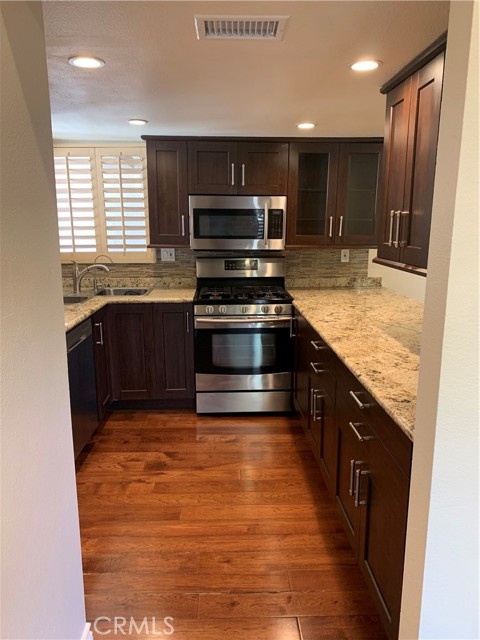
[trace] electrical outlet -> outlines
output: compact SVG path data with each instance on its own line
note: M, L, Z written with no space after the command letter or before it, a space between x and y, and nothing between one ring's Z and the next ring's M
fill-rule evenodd
M349 257L349 249L345 249L341 250L341 262L346 263L348 263L350 258Z
M175 249L173 248L163 248L159 251L161 251L161 261L170 262L175 262Z

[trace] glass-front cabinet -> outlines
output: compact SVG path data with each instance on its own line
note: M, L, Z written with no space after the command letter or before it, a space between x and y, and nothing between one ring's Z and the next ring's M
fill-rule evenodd
M326 143L307 142L290 144L290 177L287 221L288 227L287 246L376 246L376 218L378 195L378 186L382 147L382 143Z

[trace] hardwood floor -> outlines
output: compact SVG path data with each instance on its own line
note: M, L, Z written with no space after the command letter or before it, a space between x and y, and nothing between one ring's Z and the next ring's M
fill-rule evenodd
M180 412L115 412L95 436L77 471L77 479L84 571L87 619L97 622L94 637L149 639L169 636L177 640L334 640L384 640L385 636L333 505L327 494L313 456L297 419L283 416L212 417Z

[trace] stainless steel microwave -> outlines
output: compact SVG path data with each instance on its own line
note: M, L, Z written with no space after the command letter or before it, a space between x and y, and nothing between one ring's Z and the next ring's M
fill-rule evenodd
M201 250L282 250L285 246L286 220L286 196L216 196L212 195L204 196L189 196L190 237L190 245L192 249Z

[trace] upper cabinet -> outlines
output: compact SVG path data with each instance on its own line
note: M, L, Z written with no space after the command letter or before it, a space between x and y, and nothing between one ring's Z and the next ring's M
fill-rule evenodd
M188 188L190 194L228 194L251 195L285 195L287 191L288 159L288 143L276 142L195 141L189 141L188 146Z
M440 112L443 78L445 37L441 38L398 75L381 90L387 94L384 165L384 196L376 262L425 275L427 265Z
M382 144L378 142L350 142L340 143L307 142L290 144L287 246L376 246L376 216L378 196L379 169L381 164Z
M147 140L147 164L150 240L150 246L182 247L189 245L188 222L187 160L187 141L155 140Z

